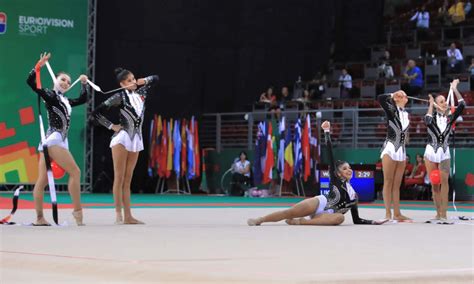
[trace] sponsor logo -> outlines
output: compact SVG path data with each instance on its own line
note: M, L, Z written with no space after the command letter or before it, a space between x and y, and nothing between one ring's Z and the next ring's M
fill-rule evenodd
M4 34L6 33L7 25L7 16L4 12L0 12L0 34Z
M19 33L22 35L29 35L34 36L47 34L49 28L55 28L70 29L74 28L74 20L68 19L48 18L44 17L40 17L26 16L20 15L18 20L19 26Z

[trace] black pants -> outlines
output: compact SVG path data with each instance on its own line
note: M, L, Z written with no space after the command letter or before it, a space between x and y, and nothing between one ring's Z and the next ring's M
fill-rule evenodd
M239 173L234 173L232 176L232 181L231 186L230 195L235 196L243 196L247 187L246 185L249 185L250 181L250 178L246 176Z

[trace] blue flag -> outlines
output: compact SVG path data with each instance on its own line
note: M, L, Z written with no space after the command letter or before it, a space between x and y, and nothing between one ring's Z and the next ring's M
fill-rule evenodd
M180 175L181 165L181 161L180 157L182 144L181 140L180 125L179 121L177 119L175 122L173 134L174 150L173 164L174 170L178 178Z
M195 177L194 158L194 117L193 117L189 126L186 130L187 136L187 159L188 175L188 179L192 179Z

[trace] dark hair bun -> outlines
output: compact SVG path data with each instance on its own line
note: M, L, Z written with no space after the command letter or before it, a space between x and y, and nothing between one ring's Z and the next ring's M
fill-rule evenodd
M130 71L120 67L119 67L114 70L116 77L118 83L119 83L126 79L129 74L131 74L131 72Z
M115 69L114 72L117 77L124 69L120 67L119 67Z

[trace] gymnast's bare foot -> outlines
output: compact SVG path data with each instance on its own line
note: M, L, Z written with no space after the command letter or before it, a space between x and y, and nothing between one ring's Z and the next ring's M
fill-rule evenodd
M303 218L298 218L296 219L286 219L285 222L289 225L300 225L301 223L301 219L305 219Z
M145 224L145 223L132 217L129 217L125 218L125 219L123 223L126 224Z
M394 217L395 220L403 222L404 221L412 221L412 219L410 219L410 218L400 214L401 215L395 215L395 219Z
M254 218L256 219L251 218L247 220L247 224L250 226L257 226L261 225L262 221L262 219L260 218Z
M44 217L38 217L35 223L33 223L33 226L50 226L52 225L48 222L46 220Z
M73 211L72 214L74 218L77 225L80 226L84 226L85 224L83 222L83 215L82 208L81 210Z
M115 224L117 225L124 224L123 217L121 213L117 212L116 215L116 219Z

